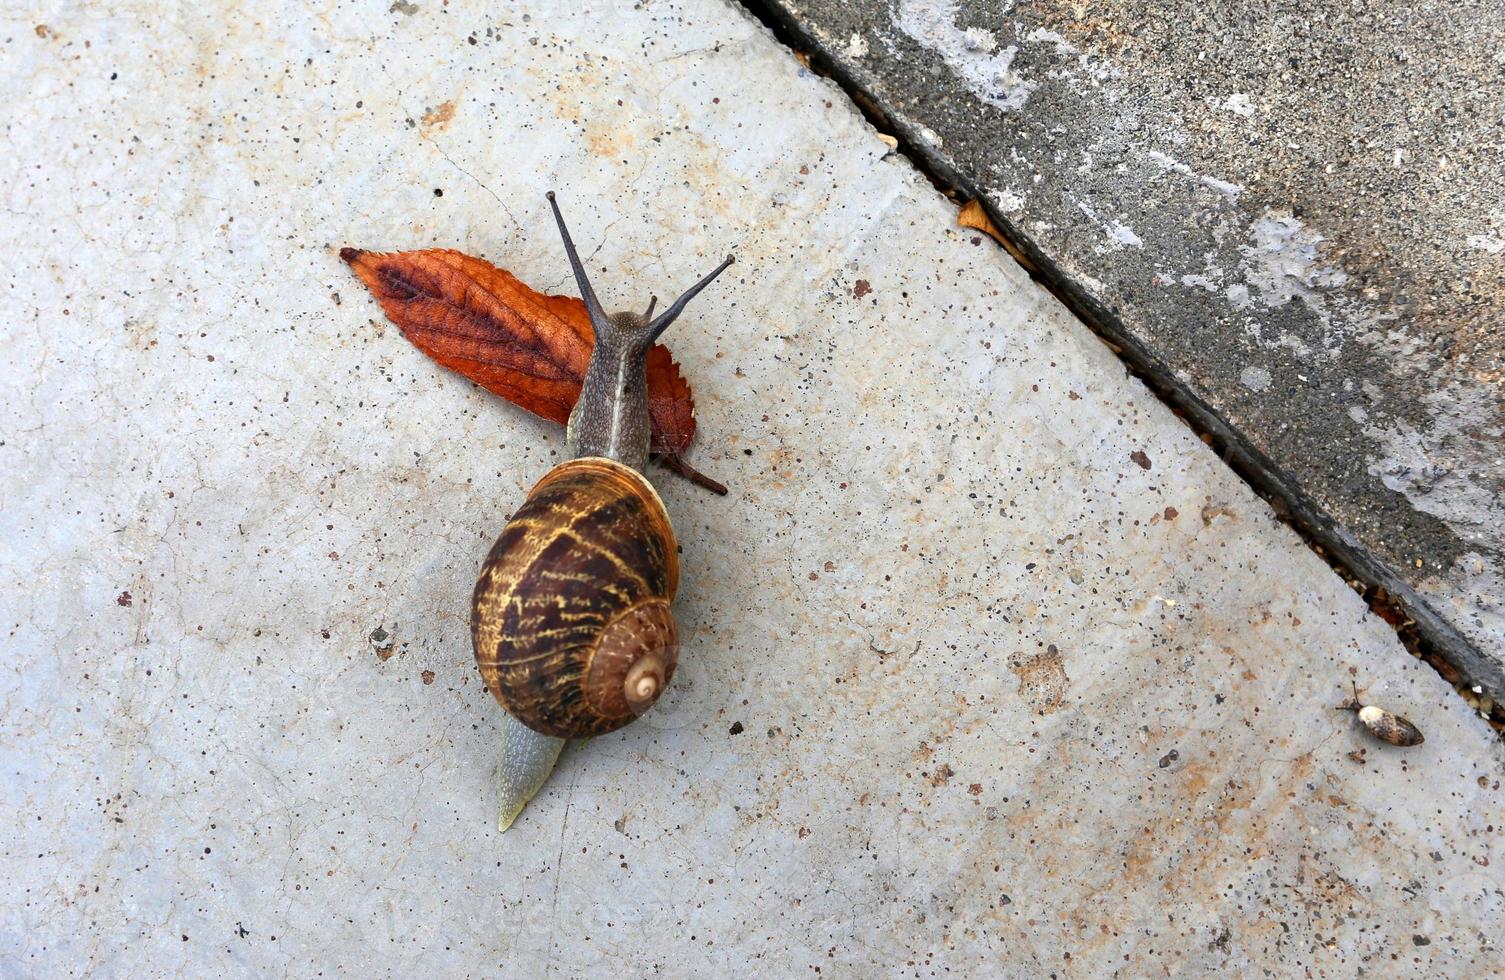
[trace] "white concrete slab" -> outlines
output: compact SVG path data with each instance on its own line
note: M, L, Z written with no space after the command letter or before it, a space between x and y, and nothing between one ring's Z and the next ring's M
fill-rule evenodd
M608 3L510 7L425 0L410 4L32 5L5 10L1 237L7 261L0 445L0 618L4 618L1 963L6 975L692 975L737 967L769 976L1248 971L1482 973L1501 967L1501 748L1488 729L1094 339L993 247L953 228L954 210L877 139L843 100L732 6ZM657 474L683 539L682 670L666 702L637 726L568 751L556 778L504 838L493 832L496 707L479 683L468 644L467 599L480 558L521 494L563 450L562 434L434 366L402 339L336 256L338 247L454 246L495 260L541 288L571 288L542 194L558 188L610 307L686 285L731 247L740 261L668 337L696 390L702 436L693 461L734 488L724 500ZM1351 677L1421 725L1427 743L1402 752L1369 741L1337 704ZM381 661L367 637L379 626L395 635L395 656Z

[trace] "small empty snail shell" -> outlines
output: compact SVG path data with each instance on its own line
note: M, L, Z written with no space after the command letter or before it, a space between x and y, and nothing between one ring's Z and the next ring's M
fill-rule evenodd
M595 736L621 728L652 706L672 677L678 653L678 632L670 607L678 586L677 546L665 507L649 482L629 466L601 457L583 457L560 464L543 477L499 537L486 560L474 591L472 625L477 662L488 688L506 710L533 731L559 738Z
M1336 707L1340 710L1348 710L1356 713L1361 723L1377 738L1387 743L1398 746L1411 746L1423 743L1425 739L1419 729L1407 719L1388 710L1372 705L1365 705L1360 701L1355 684L1353 694Z

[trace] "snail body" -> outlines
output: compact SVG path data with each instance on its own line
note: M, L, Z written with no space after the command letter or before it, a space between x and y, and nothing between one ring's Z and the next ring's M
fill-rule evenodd
M553 468L536 484L490 550L476 584L472 604L472 637L477 663L487 687L505 710L499 778L500 828L504 832L548 778L567 739L601 735L625 726L653 704L672 678L678 655L678 629L670 609L679 581L677 542L664 504L645 475L651 437L646 378L646 353L692 298L732 262L731 256L655 318L651 299L646 313L606 314L595 297L551 191L548 196L596 338L580 395L568 422L567 439L574 458Z

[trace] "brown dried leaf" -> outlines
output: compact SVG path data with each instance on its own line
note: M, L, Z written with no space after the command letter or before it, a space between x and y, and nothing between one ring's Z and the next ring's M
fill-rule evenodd
M1020 250L1018 246L994 225L980 199L974 199L964 203L958 214L957 222L959 226L984 232L1005 248L1019 263L1032 273L1037 271L1033 262Z
M959 226L982 231L1002 244L1005 240L987 214L980 200L975 199L964 203L959 212L957 222Z
M483 260L446 248L382 254L344 247L339 254L371 290L386 313L412 343L442 365L456 371L502 397L542 417L564 424L577 400L595 337L583 302L575 297L541 295L507 272ZM646 359L653 453L660 455L666 467L723 495L727 488L694 471L681 457L693 440L696 426L692 392L664 345L655 345Z

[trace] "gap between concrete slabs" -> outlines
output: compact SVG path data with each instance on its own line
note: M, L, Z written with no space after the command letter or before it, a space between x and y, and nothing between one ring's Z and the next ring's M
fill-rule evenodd
M1105 59L1091 57L1030 19L1070 17L1048 3L1013 5L1003 15L977 4L905 0L858 6L814 0L745 0L747 8L839 82L867 113L880 117L931 180L981 200L1040 281L1117 349L1135 372L1218 442L1231 466L1257 489L1277 500L1297 527L1358 579L1393 596L1414 620L1424 654L1472 701L1481 689L1505 718L1505 617L1499 612L1505 477L1498 408L1489 409L1490 387L1467 379L1470 344L1477 376L1500 375L1499 327L1489 328L1490 288L1459 317L1445 312L1457 282L1445 284L1420 327L1420 344L1459 347L1458 359L1433 370L1389 371L1401 355L1378 361L1368 351L1392 314L1361 297L1323 294L1352 277L1316 258L1323 237L1272 211L1250 217L1255 257L1301 253L1305 266L1275 265L1248 280L1270 309L1239 299L1251 322L1248 332L1282 337L1274 346L1220 340L1194 323L1229 331L1241 313L1208 309L1213 280L1223 279L1210 255L1238 252L1220 230L1202 253L1190 247L1206 229L1190 227L1148 247L1165 249L1164 266L1175 271L1185 250L1198 253L1170 306L1158 271L1154 288L1127 289L1146 270L1100 258L1104 234L1112 253L1147 250L1131 226L1109 220L1140 198L1197 214L1206 204L1133 184L1134 177L1092 178L1076 188L1068 174L1088 172L1096 155L1110 172L1124 141L1156 139L1154 109L1115 89L1116 103L1089 108L1120 76ZM1058 144L1081 149L1087 165L1055 166L1045 185L1067 202L1063 211L1036 192L999 190L1038 172ZM1226 210L1245 188L1195 174L1164 152L1138 152L1158 172L1182 172ZM1483 233L1449 254L1467 276L1499 284L1487 254L1496 240ZM1223 379L1220 364L1238 358L1280 366L1301 394L1276 396L1266 366ZM1353 371L1278 350L1285 343L1320 348L1348 343L1345 356L1370 366ZM1010 97L984 99L953 75L989 67ZM1489 43L1461 44L1456 72L1487 72ZM1110 9L1090 23L1110 32L1136 17ZM1398 332L1383 342L1393 351L1417 351L1418 342ZM1025 42L1066 52L1060 66L1027 50ZM1421 411L1440 385L1454 408ZM1097 122L1134 117L1125 132L1098 130ZM1322 58L1299 44L1294 35L1284 40L1310 64ZM1396 295L1426 287L1397 273ZM1422 207L1420 218L1432 232L1444 219ZM1153 15L1134 29L1142 39L1156 32ZM1410 20L1385 25L1409 42ZM1034 107L1043 100L1060 111L1059 120ZM1342 432L1330 441L1301 433ZM1234 37L1247 24L1221 26ZM1073 227L1072 234L1028 230ZM1086 80L1074 91L1062 79Z

